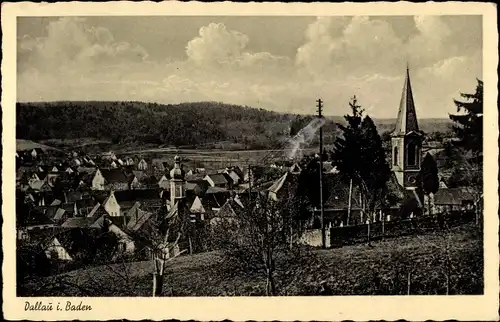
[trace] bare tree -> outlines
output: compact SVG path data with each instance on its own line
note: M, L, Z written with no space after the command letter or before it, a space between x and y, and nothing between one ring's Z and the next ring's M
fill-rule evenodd
M232 213L224 212L213 226L213 233L217 248L222 251L227 258L240 264L247 269L252 269L262 272L266 280L266 295L272 296L277 294L275 275L277 267L277 259L282 260L285 254L290 254L290 247L298 243L298 230L291 229L293 217L287 209L285 201L272 200L266 191L261 191L253 196L251 200L243 204L230 201L228 208L233 209Z

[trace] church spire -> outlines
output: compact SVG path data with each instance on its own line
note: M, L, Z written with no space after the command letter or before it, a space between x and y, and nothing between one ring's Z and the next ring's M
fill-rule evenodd
M401 99L398 114L396 126L395 130L393 134L397 136L400 135L405 135L412 131L417 132L419 131L416 113L413 97L410 78L409 67L407 62L406 76Z

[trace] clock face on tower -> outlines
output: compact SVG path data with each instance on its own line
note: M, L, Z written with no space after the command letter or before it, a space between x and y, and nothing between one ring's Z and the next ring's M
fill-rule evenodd
M407 176L407 180L410 185L416 185L417 181L417 178L415 174L410 174Z

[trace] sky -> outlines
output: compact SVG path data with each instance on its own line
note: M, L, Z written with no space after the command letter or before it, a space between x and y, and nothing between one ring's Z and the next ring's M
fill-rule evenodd
M474 92L477 77L482 79L482 16L340 16L318 17L254 16L250 17L182 16L115 16L111 17L19 17L17 24L17 101L100 100L127 100L164 103L214 101L251 106L281 112L308 114L315 113L316 98L324 99L324 115L343 115L349 112L349 100L355 95L367 114L376 118L396 118L407 65L409 66L418 118L447 118L449 113L457 112L452 100L458 98L461 92Z

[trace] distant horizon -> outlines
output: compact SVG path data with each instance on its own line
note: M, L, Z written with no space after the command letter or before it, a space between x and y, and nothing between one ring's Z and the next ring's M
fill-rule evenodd
M474 93L477 78L482 79L482 54L483 48L482 17L471 15L427 15L423 16L335 16L324 17L304 16L157 16L23 17L17 18L17 93L19 101L102 100L151 101L167 104L188 99L195 101L221 101L237 105L247 105L283 113L302 114L305 106L314 110L314 100L320 96L325 102L324 114L343 115L349 112L348 100L356 94L359 104L374 118L396 118L408 63L410 72L416 110L419 118L444 118L457 111L452 99L460 99L460 93Z
M250 108L259 110L260 109L270 112L276 113L284 115L293 115L312 116L316 114L312 113L298 113L284 112L272 110L260 107L256 107L247 105L241 105L222 102L212 101L188 101L176 103L164 103L141 101L133 101L125 100L121 101L117 100L54 100L52 101L17 101L16 104L32 104L55 103L62 103L69 102L67 103L86 102L108 102L112 103L117 102L131 102L145 104L154 104L167 106L168 105L176 105L196 103L218 103L226 105L231 105L238 106L242 108ZM417 120L447 120L453 123L449 117L420 117L417 115ZM363 114L369 116L374 120L392 120L396 121L397 117L375 117L365 113ZM324 117L329 118L344 118L344 115L325 114ZM312 106L312 109L317 107Z

